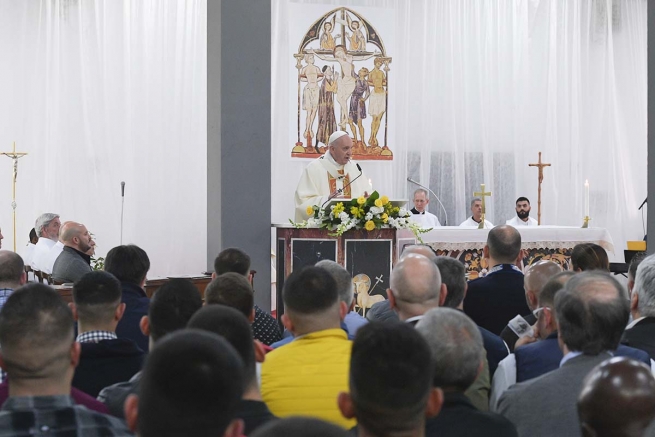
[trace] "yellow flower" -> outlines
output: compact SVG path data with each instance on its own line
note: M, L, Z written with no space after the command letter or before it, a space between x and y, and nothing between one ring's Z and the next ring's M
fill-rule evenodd
M386 196L382 196L380 199L382 203L382 205L385 205L389 203L389 198Z
M314 211L313 206L308 206L306 210L307 215L311 215L310 216L314 214Z
M376 199L374 202L375 206L378 207L382 207L383 205L383 203L381 199Z
M381 218L385 224L386 223L388 222L388 215L385 213L381 215Z
M371 231L375 229L375 223L371 220L370 220L365 223L365 228L367 231Z
M366 199L362 196L357 199L357 203L360 205L362 205L366 203Z
M358 217L359 213L359 208L355 206L352 206L350 210L350 214L353 216Z
M344 211L344 206L342 202L340 202L336 204L332 211L334 216L336 216L340 214L340 213Z

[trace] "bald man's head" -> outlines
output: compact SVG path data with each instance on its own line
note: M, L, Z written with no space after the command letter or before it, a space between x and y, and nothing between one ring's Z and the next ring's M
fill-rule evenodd
M436 260L437 256L433 249L429 245L416 244L412 245L405 246L403 251L401 255L401 259L406 256L410 254L417 254L422 255L426 257L432 261Z
M488 257L493 259L496 263L503 264L513 264L517 259L521 249L521 235L513 226L505 225L497 226L490 230L488 234L487 244L485 248Z
M655 379L651 373L649 367L640 362L624 357L616 357L605 361L597 366L588 374L583 383L583 387L578 399L578 410L583 436L610 437L623 437L642 436L645 429L655 417Z
M553 277L562 271L561 267L556 263L551 261L543 260L531 265L525 274L524 281L524 286L526 294L526 298L528 305L532 310L536 309L540 293L546 283Z
M65 223L60 234L60 238L64 245L75 249L81 252L85 253L90 250L95 243L93 242L89 232L86 227L82 224L70 221Z
M445 287L442 287L441 275L436 264L425 256L413 253L405 256L400 259L392 271L390 279L390 290L388 290L391 305L399 313L399 317L403 320L414 316L421 315L431 308L438 307L445 297Z

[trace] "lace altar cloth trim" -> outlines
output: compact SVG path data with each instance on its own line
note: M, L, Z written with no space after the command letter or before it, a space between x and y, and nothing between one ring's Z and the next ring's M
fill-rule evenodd
M583 241L546 241L528 242L522 243L522 249L571 249L578 244L583 243L594 243L599 245L609 251L613 252L613 245L605 241L595 240L596 241L585 240ZM485 243L481 242L462 242L456 243L434 242L424 242L434 249L438 249L451 251L456 250L462 251L480 249L484 247Z

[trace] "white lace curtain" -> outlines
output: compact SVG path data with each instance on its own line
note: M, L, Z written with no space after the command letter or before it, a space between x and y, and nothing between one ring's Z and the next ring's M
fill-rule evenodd
M636 210L646 194L646 0L426 0L308 1L274 0L272 22L272 76L273 222L283 222L293 215L293 190L305 162L291 159L287 135L287 105L295 103L295 90L288 90L286 75L296 72L289 58L286 27L296 25L290 22L288 11L292 3L320 4L328 10L338 6L392 9L394 20L377 28L382 36L384 26L393 26L396 38L392 66L396 105L389 108L389 133L395 156L393 162L363 162L377 189L398 197L409 198L414 188L406 183L407 176L426 184L440 197L448 213L448 224L457 225L467 217L472 194L483 182L493 193L487 209L488 219L497 225L514 216L514 201L518 196L528 196L533 206L532 217L537 215L537 170L527 165L537 161L539 150L552 166L545 169L542 199L542 224L578 226L582 224L584 183L587 178L591 187L590 225L609 229L620 260L626 240L643 238L641 213ZM443 214L433 199L429 209L443 219Z
M37 216L43 212L58 212L62 219L83 222L96 236L99 255L103 256L120 241L120 181L126 181L123 243L136 243L147 251L151 259L151 276L198 272L206 266L206 51L206 0L163 1L157 0L0 0L0 151L7 151L16 140L17 148L30 154L19 161L17 193L17 248L20 253ZM0 225L5 238L2 248L11 248L11 161L0 156Z

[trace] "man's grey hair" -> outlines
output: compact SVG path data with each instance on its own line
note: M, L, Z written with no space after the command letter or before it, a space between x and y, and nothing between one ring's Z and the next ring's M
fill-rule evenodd
M44 213L38 217L35 223L35 229L38 237L43 237L43 229L49 225L53 220L60 217L58 214L50 213Z
M445 256L439 256L434 261L439 269L441 275L442 283L446 284L447 290L446 298L443 304L444 307L453 308L457 308L461 303L463 301L467 285L465 273L465 267L463 263L457 259Z
M322 260L314 265L325 270L335 279L340 300L344 302L349 306L352 304L354 298L353 291L353 284L351 275L347 270L337 263L331 260Z
M482 199L479 197L475 197L471 200L470 207L472 208L475 202L480 201L481 203Z
M435 365L433 387L454 388L462 392L467 390L477 377L481 363L485 355L485 351L482 338L479 329L471 319L460 311L443 307L430 309L417 324L416 329L426 340L430 348Z
M429 197L428 191L422 188L419 188L415 190L413 194L413 198L415 198L417 193L422 193L427 197L425 198Z
M574 275L566 284L564 288L556 293L554 301L559 337L570 351L578 351L588 355L596 355L603 351L613 351L618 347L623 332L628 322L629 312L629 305L627 294L618 281L605 272L599 271L588 271Z
M655 255L650 255L642 260L637 269L633 291L633 293L638 293L638 310L641 316L648 317L655 316Z

